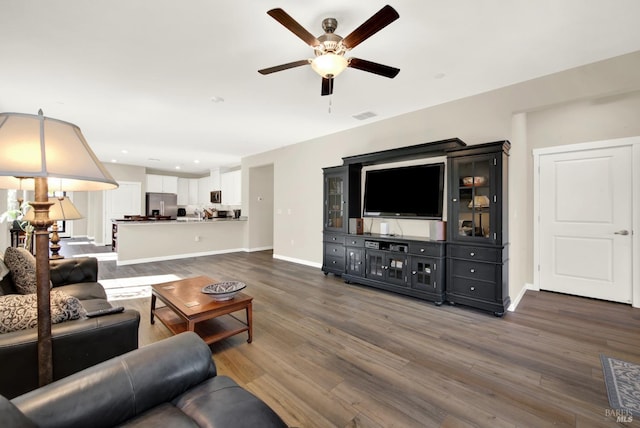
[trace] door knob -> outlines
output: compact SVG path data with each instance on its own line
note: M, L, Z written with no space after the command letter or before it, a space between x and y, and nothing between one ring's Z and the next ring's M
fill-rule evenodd
M617 231L613 234L620 235L621 235L625 236L629 234L629 231L627 230L619 230L621 231Z

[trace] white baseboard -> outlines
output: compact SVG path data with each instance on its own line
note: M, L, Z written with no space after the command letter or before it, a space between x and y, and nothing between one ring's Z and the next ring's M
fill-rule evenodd
M280 255L275 254L274 253L273 258L281 260L299 264L308 266L312 267L321 268L322 264L321 263L311 262L306 260L298 259Z
M263 247L261 247L251 248L244 251L251 252L256 252L260 251L273 250L273 246L267 246Z
M221 254L240 252L245 252L248 250L244 248L238 248L236 249L217 250L213 251L199 252L165 256L135 259L128 260L122 261L118 260L116 264L118 266L145 263L179 259L205 256Z
M516 308L525 294L527 290L538 291L540 290L532 284L527 283L521 290L519 294L513 299L510 305L507 310L512 312L516 310Z

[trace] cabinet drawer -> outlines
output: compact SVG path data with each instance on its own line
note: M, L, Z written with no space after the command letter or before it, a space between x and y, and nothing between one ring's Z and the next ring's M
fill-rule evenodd
M434 244L432 245L422 242L409 242L409 254L420 255L435 257L440 257L444 256L443 245Z
M364 237L352 236L354 235L349 235L345 237L344 243L346 246L355 247L364 247L364 241L365 241Z
M345 253L345 249L343 245L339 244L325 243L325 255L327 256L331 256L340 257L344 258Z
M496 284L494 283L478 281L471 279L457 277L452 280L453 284L447 284L447 288L450 288L452 293L489 301L495 301L496 297Z
M325 258L325 266L327 269L331 269L333 271L344 272L345 266L345 262L344 257L339 257L326 255Z
M335 243L344 244L345 240L345 235L341 234L324 233L323 238L324 242L331 242Z
M470 246L457 246L451 245L448 249L448 257L471 260L476 260L497 263L501 263L502 253L500 249Z
M454 276L487 281L491 282L495 282L497 277L497 271L503 266L490 263L477 262L462 260L452 260L450 264Z

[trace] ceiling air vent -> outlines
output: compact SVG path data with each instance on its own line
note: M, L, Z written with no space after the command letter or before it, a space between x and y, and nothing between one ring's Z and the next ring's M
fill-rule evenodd
M377 116L376 114L370 111L366 111L352 116L354 118L358 120L364 120Z

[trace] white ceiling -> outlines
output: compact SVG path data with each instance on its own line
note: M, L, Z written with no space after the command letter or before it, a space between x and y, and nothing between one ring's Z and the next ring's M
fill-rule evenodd
M394 80L350 68L336 78L333 97L320 97L321 79L307 66L262 76L256 70L313 56L312 49L265 12L279 6L315 36L322 34L321 21L328 16L338 19L337 35L346 36L388 2L367 0L280 1L130 0L89 1L84 0L0 0L0 111L36 114L41 107L45 115L77 124L100 159L156 169L201 173L217 167L239 164L241 157L307 140L588 63L640 50L640 0L388 0L401 17L347 54L402 69ZM374 112L377 116L360 122L351 116L366 112ZM222 97L224 102L212 102L213 97Z

